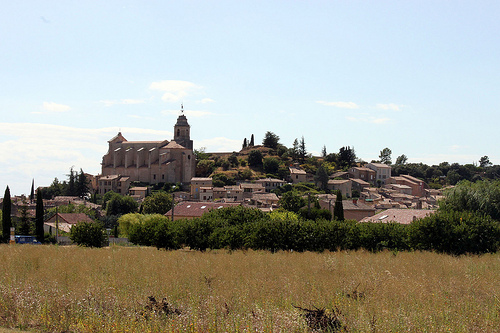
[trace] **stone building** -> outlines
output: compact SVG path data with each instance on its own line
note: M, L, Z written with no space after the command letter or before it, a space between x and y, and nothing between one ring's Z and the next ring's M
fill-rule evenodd
M120 131L115 137L108 141L109 145L108 152L103 156L102 165L102 177L108 177L114 175L129 177L130 182L138 181L151 184L166 183L176 183L189 184L193 176L194 178L196 164L193 152L193 142L190 138L190 127L181 107L181 114L178 118L174 128L174 137L172 141L165 140L161 141L127 141ZM100 194L104 194L102 188L100 188Z

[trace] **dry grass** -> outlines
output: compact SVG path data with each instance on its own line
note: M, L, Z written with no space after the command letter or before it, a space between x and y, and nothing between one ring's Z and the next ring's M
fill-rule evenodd
M373 254L365 252L311 253L224 252L159 251L151 248L112 247L105 249L47 246L13 246L1 245L0 251L0 326L51 332L311 332L300 309L325 309L337 315L349 332L498 332L500 328L500 255L486 255L479 257L455 257L430 253L386 253ZM154 296L160 305L166 303L171 311L163 310L149 302L148 296Z

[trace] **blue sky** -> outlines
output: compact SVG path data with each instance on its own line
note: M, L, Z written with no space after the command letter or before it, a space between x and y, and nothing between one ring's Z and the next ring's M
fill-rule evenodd
M170 140L180 104L184 104L196 148L205 147L207 151L239 151L244 138L253 134L260 143L266 131L274 131L288 147L297 138L304 136L308 151L319 154L324 144L329 152L337 152L341 146L354 146L358 157L366 161L376 159L383 148L390 147L394 160L401 154L407 155L410 162L437 164L443 161L465 163L477 162L481 156L488 155L494 164L500 164L497 112L500 104L500 2L494 1L59 1L5 1L0 14L0 183L1 192L8 184L13 194L29 193L33 177L37 186L48 186L55 177L64 180L71 166L93 174L100 173L100 162L107 149L107 141L120 130L128 140Z

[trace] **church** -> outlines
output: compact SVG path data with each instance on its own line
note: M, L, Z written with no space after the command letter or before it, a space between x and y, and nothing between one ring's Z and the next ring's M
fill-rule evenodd
M195 175L196 164L193 149L193 142L190 138L190 127L181 105L181 112L174 127L174 140L152 141L128 141L120 132L108 142L109 146L108 152L102 158L102 175L99 180L99 193L103 194L110 190L116 191L116 187L122 187L123 191L117 191L124 194L126 189L115 182L126 182L127 185L135 181L152 184L165 183L177 183L188 184Z

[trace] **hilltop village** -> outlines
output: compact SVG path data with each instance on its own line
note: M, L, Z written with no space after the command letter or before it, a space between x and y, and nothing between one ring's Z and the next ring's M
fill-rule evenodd
M181 106L180 112L174 127L173 140L147 141L128 141L125 134L120 132L108 141L108 150L102 158L101 174L95 175L70 170L69 179L61 182L56 178L49 187L35 189L33 181L30 197L21 196L12 198L12 216L17 233L32 234L32 221L36 214L35 193L43 192L43 231L51 236L57 232L68 233L77 222L98 220L118 237L118 218L126 213L164 214L173 220L197 218L214 209L238 206L256 208L263 212L284 211L298 214L305 219L343 219L361 222L393 222L407 224L434 213L445 191L461 180L478 181L498 178L499 166L492 166L487 156L480 158L479 165L442 162L431 167L421 163L407 163L408 158L401 154L393 164L390 148L381 149L379 159L367 163L357 156L353 147L342 147L335 153L329 153L325 145L320 156L313 156L307 151L304 137L295 140L290 148L282 144L278 135L270 131L266 132L260 144L255 144L254 136L243 138L241 151L211 154L203 149L193 149L190 126Z

